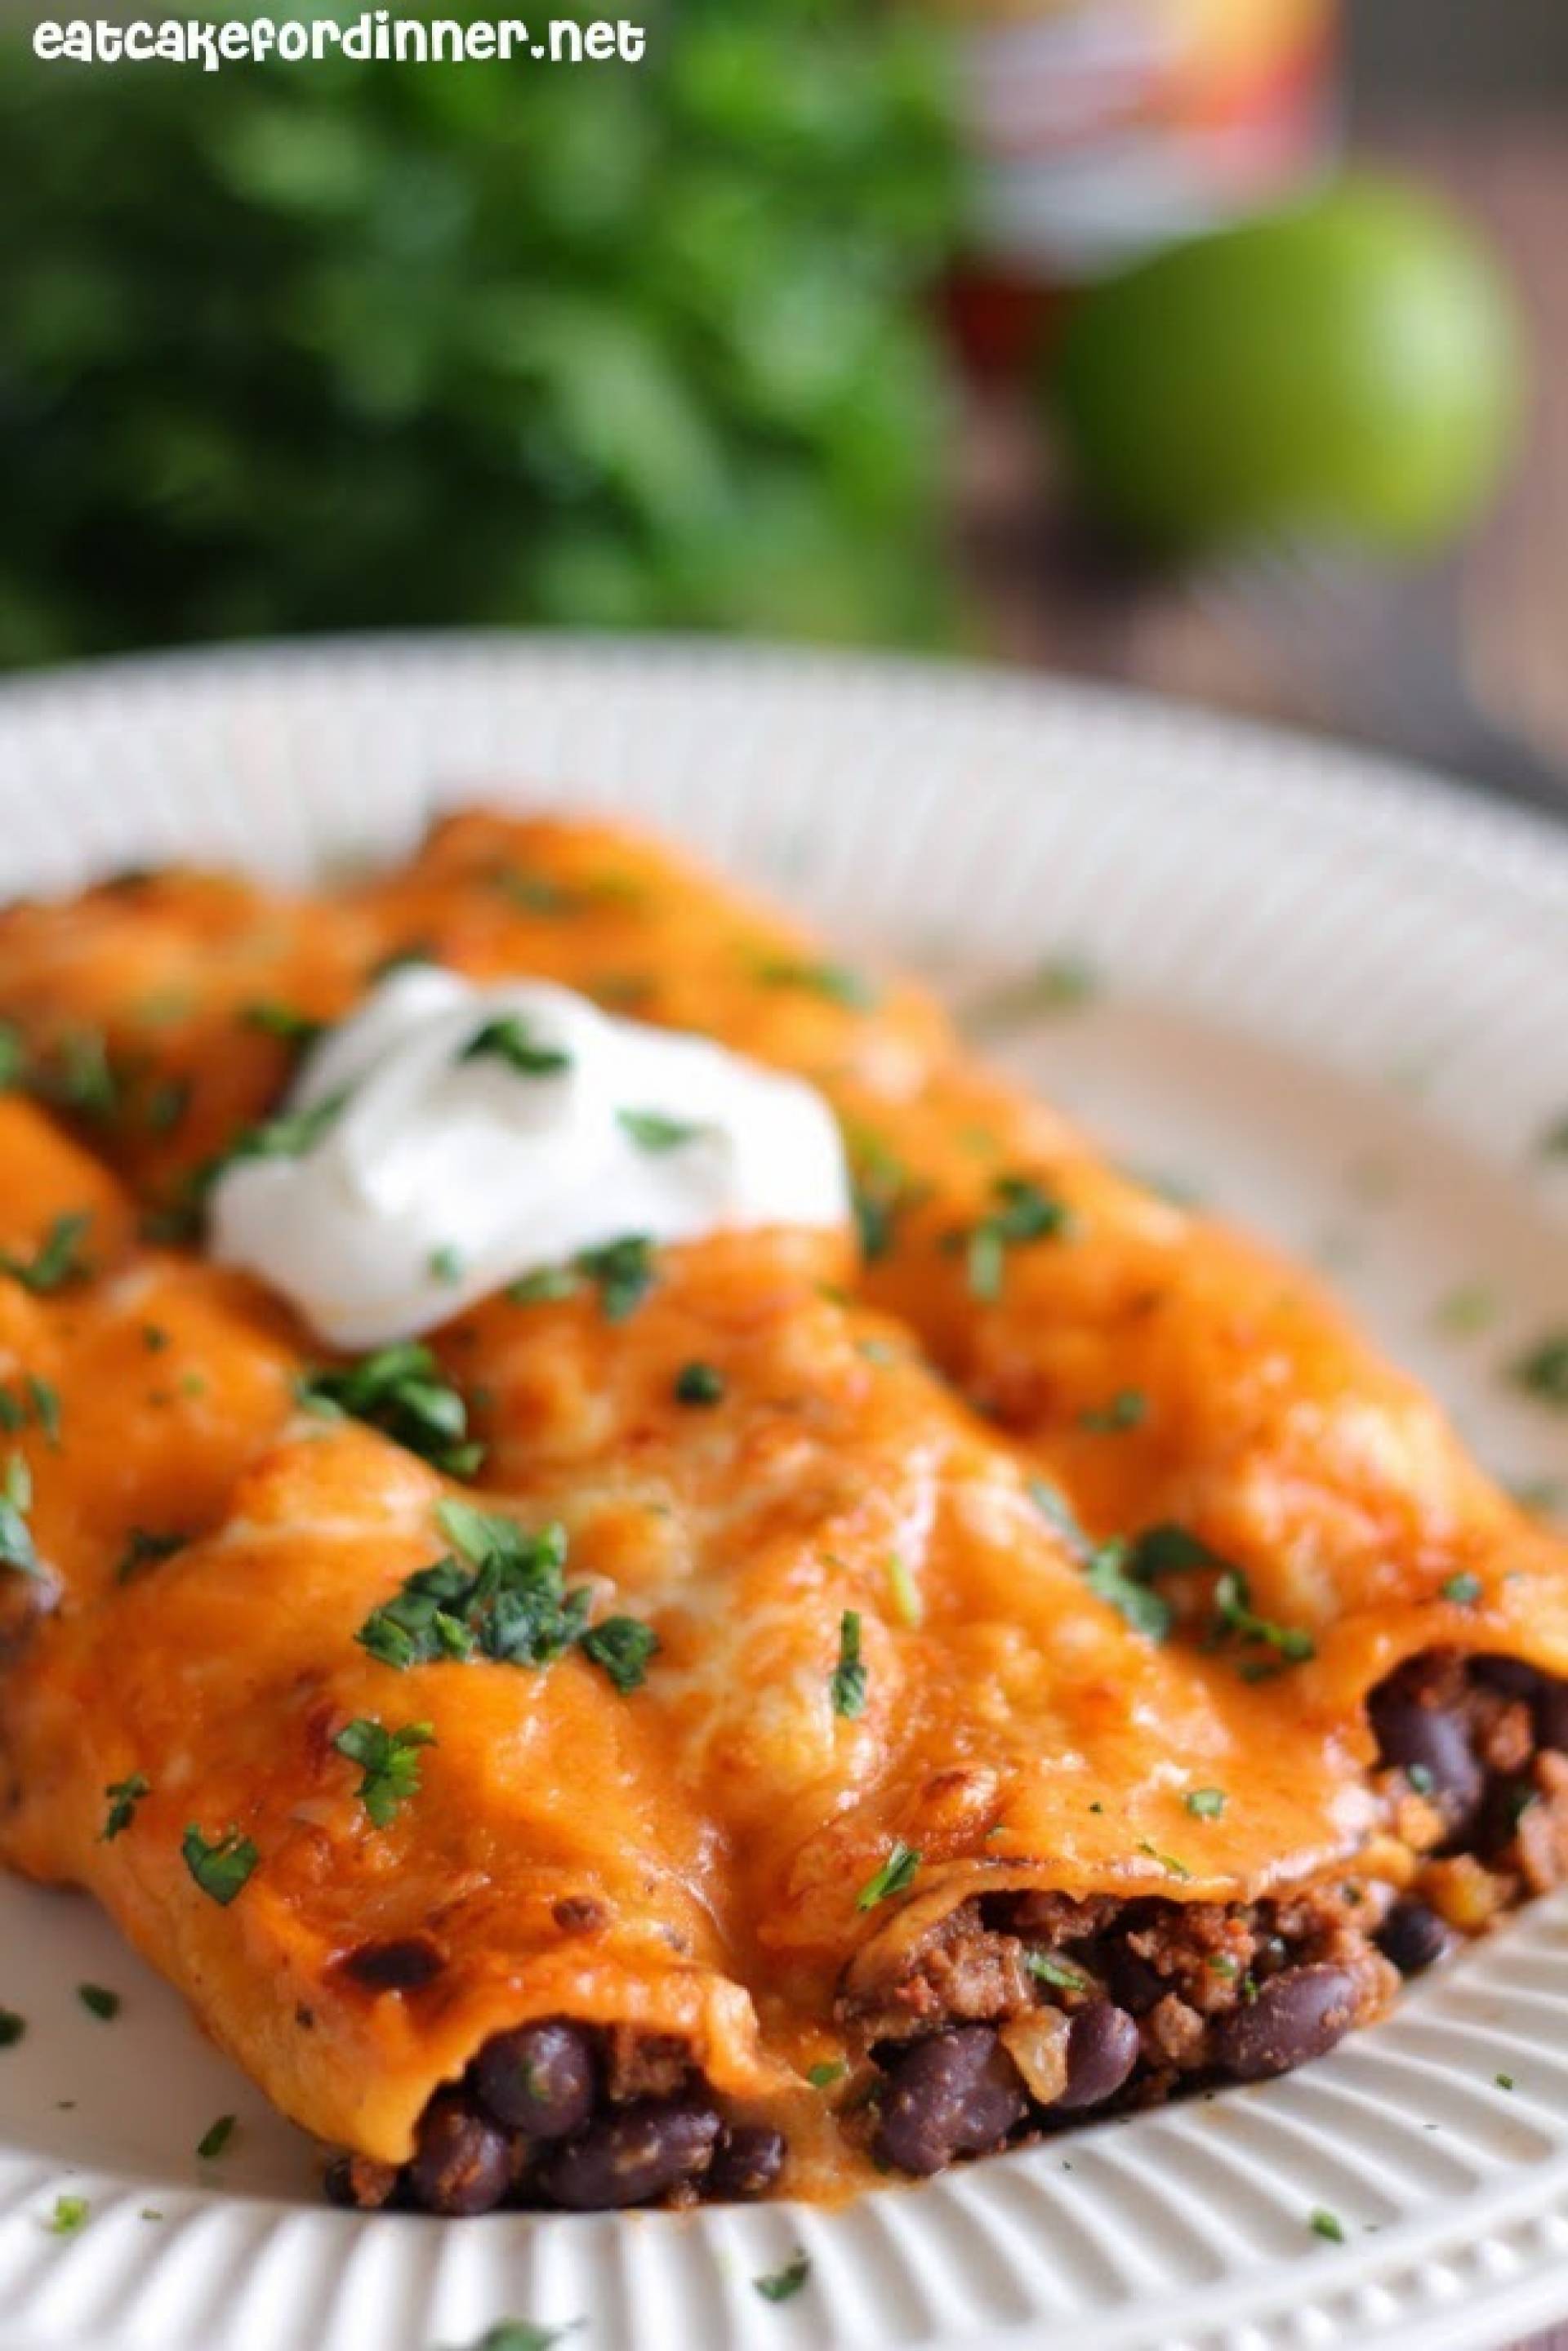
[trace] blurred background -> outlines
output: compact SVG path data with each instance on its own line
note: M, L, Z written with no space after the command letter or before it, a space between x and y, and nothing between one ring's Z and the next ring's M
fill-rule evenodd
M407 625L670 627L968 651L1124 680L1388 743L1529 797L1567 799L1568 278L1568 10L1557 0L657 0L643 63L585 68L233 65L221 73L33 62L30 11L0 21L0 667L204 640Z

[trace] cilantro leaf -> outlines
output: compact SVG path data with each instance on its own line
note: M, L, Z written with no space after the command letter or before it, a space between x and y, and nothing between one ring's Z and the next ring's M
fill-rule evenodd
M386 1346L353 1363L305 1374L296 1392L305 1408L329 1414L339 1412L364 1421L452 1477L470 1478L484 1458L484 1447L468 1437L468 1409L462 1393L447 1379L432 1350L414 1341Z
M617 1113L618 1122L632 1142L641 1149L652 1155L661 1155L675 1150L701 1138L707 1130L698 1123L682 1121L654 1111L622 1108Z
M559 1075L572 1068L572 1056L562 1049L539 1041L527 1018L514 1012L497 1017L482 1026L458 1057L463 1063L487 1057L500 1060L517 1074L533 1078Z
M656 1277L653 1246L646 1237L632 1235L580 1254L573 1260L575 1268L599 1286L603 1316L613 1324L628 1319L650 1290Z
M780 2303L791 2298L804 2287L810 2276L811 2266L810 2257L801 2251L778 2272L758 2276L752 2281L757 2293L766 2300L774 2303Z
M864 1710L868 1687L868 1672L861 1655L861 1618L857 1611L844 1610L841 1621L839 1660L831 1677L831 1695L834 1714L848 1719L857 1719Z
M337 1751L361 1767L362 1774L357 1792L372 1823L380 1829L389 1826L402 1805L418 1792L420 1785L419 1750L435 1743L434 1727L429 1722L413 1722L392 1731L372 1718L356 1718L336 1735L331 1744Z
M773 987L792 987L813 993L846 1009L865 1010L874 1008L881 991L862 974L839 962L789 956L768 956L757 966L757 977L762 985Z
M674 1394L678 1402L690 1405L716 1405L724 1400L726 1385L722 1374L712 1365L701 1361L691 1361L682 1367L674 1382Z
M90 1211L73 1211L56 1216L39 1247L30 1258L6 1250L0 1250L0 1270L35 1295L50 1294L71 1282L88 1278L93 1269L81 1246L92 1222Z
M1065 1235L1071 1228L1071 1213L1063 1201L1050 1194L1032 1178L1013 1175L997 1177L991 1186L994 1207L964 1235L956 1237L965 1248L967 1284L971 1296L983 1302L993 1303L1001 1296L1008 1250Z
M918 1870L922 1857L920 1850L909 1847L902 1839L895 1839L883 1863L858 1893L855 1907L858 1911L867 1912L886 1899L908 1890Z
M138 1803L151 1792L151 1784L143 1774L134 1773L123 1780L108 1785L103 1792L110 1801L110 1807L100 1836L100 1841L112 1841L131 1826Z
M11 1455L0 1490L0 1568L7 1568L30 1576L37 1577L43 1573L26 1516L32 1502L32 1477L26 1458L20 1454Z
M620 1693L627 1694L643 1686L646 1677L646 1665L661 1646L652 1625L630 1615L614 1615L583 1630L578 1643L583 1654L604 1672Z
M225 1908L240 1894L261 1857L255 1844L232 1824L214 1841L208 1841L197 1824L188 1824L182 1844L183 1856L196 1885L212 1899Z

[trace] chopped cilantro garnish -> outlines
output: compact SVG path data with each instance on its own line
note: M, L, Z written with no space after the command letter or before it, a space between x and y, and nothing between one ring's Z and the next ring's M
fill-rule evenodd
M1303 1629L1283 1625L1257 1614L1252 1607L1249 1583L1240 1569L1228 1568L1219 1577L1215 1589L1211 1644L1217 1646L1228 1637L1271 1651L1282 1666L1309 1661L1317 1655L1313 1637ZM1260 1678L1280 1667L1251 1660L1240 1667L1244 1678Z
M108 1121L114 1117L120 1106L120 1084L110 1061L107 1040L99 1030L83 1029L63 1037L56 1049L54 1066L43 1081L41 1091L57 1106L90 1119Z
M629 1318L651 1290L656 1275L653 1246L646 1237L632 1235L580 1254L574 1261L577 1269L598 1285L603 1314L610 1322L617 1323Z
M435 1743L434 1727L430 1722L416 1722L391 1730L372 1718L356 1718L336 1735L332 1742L335 1750L360 1766L362 1774L357 1792L372 1823L378 1828L389 1827L401 1805L416 1794L420 1787L420 1750Z
M857 1612L845 1609L841 1619L839 1657L829 1681L833 1712L845 1719L854 1719L863 1712L867 1698L868 1672L861 1656L861 1617Z
M1124 1389L1117 1392L1105 1405L1082 1412L1079 1417L1079 1426L1087 1432L1115 1434L1141 1426L1148 1417L1149 1403L1144 1392L1134 1389Z
M546 2325L528 2321L503 2320L488 2327L471 2347L471 2351L550 2351L583 2322L574 2321L562 2325Z
M555 1302L575 1295L582 1286L583 1275L570 1264L541 1268L507 1284L505 1293L508 1302L518 1305Z
M59 1395L54 1384L30 1373L25 1378L24 1388L33 1416L52 1449L58 1449L61 1429L61 1409Z
M78 2196L62 2194L57 2196L51 2214L43 2224L50 2234L62 2237L73 2236L80 2231L88 2222L90 2209L87 2199Z
M131 1826L137 1805L151 1791L151 1784L143 1774L134 1773L123 1780L108 1785L103 1792L110 1801L110 1807L100 1836L100 1841L111 1841Z
M1184 1798L1185 1807L1189 1813L1200 1818L1217 1818L1222 1815L1228 1800L1225 1792L1217 1788L1201 1788L1187 1792Z
M862 1912L868 1911L888 1898L906 1891L916 1875L922 1857L918 1849L911 1848L901 1839L895 1838L885 1859L856 1896L856 1909Z
M852 1200L861 1249L867 1263L876 1263L890 1254L894 1245L898 1217L925 1196L924 1188L913 1183L904 1164L875 1131L857 1122L845 1121L843 1134L852 1169Z
M305 1374L296 1392L306 1408L329 1414L343 1413L370 1424L450 1476L469 1479L483 1459L484 1447L469 1439L467 1405L460 1391L448 1380L432 1351L415 1341L392 1344L349 1364Z
M444 1244L431 1252L427 1263L432 1278L450 1286L461 1282L465 1272L465 1261L459 1250L453 1244Z
M539 1041L525 1017L514 1013L502 1015L484 1024L457 1058L464 1062L488 1057L499 1059L517 1074L532 1078L558 1075L572 1068L572 1056L562 1049Z
M1147 1838L1138 1840L1137 1849L1157 1862L1166 1874L1183 1881L1190 1879L1193 1872L1180 1859L1161 1851Z
M657 1652L660 1644L652 1625L630 1615L614 1615L587 1628L578 1639L581 1652L605 1673L619 1692L626 1695L643 1685L648 1660Z
M32 1504L32 1477L26 1458L20 1454L11 1455L0 1489L0 1568L7 1568L36 1577L42 1572L26 1515Z
M1026 1950L1023 1960L1026 1971L1032 1977L1055 1988L1074 1991L1084 1991L1090 1989L1089 1978L1047 1950Z
M1024 977L1003 982L964 1007L961 1017L965 1035L977 1040L1003 1036L1036 1017L1051 1017L1080 1008L1094 997L1100 986L1098 975L1085 959L1073 954L1052 957Z
M182 1844L183 1856L196 1885L212 1899L225 1908L241 1892L258 1863L259 1855L256 1844L231 1824L217 1840L209 1842L197 1824L188 1824Z
M82 1983L78 1986L78 1996L83 2006L90 2012L104 2022L112 2021L119 2013L121 2004L121 1996L110 1989L92 1983Z
M1001 1295L1008 1250L1060 1236L1069 1229L1072 1218L1065 1203L1049 1193L1032 1178L1011 1175L997 1178L992 1185L993 1208L959 1238L965 1249L967 1281L971 1295L983 1302L995 1302Z
M810 2257L802 2252L797 2253L790 2262L778 2272L758 2276L752 2280L755 2289L767 2302L780 2303L792 2297L805 2286L810 2273Z
M1537 1148L1541 1155L1548 1157L1568 1156L1568 1113L1564 1113L1548 1125L1539 1138Z
M91 1266L81 1247L91 1222L90 1212L78 1211L57 1215L40 1246L30 1258L0 1249L0 1270L35 1295L48 1294L91 1273Z
M779 956L764 958L758 966L757 977L764 986L805 989L847 1009L866 1010L875 1006L879 991L863 975L850 967L834 961Z
M283 1003L269 1000L251 1003L243 1008L240 1017L245 1026L284 1043L302 1049L314 1043L324 1032L328 1024Z
M1170 1604L1141 1577L1136 1545L1118 1537L1093 1547L1082 1562L1088 1588L1117 1610L1133 1628L1156 1643L1167 1639L1173 1621Z
M416 1664L482 1655L497 1662L542 1667L578 1645L624 1691L639 1687L657 1637L640 1620L619 1616L588 1627L589 1589L565 1589L566 1534L558 1523L530 1534L508 1518L485 1514L469 1504L452 1498L437 1505L436 1518L456 1553L407 1577L396 1596L369 1615L356 1637L373 1656L400 1671Z
M808 2069L806 2078L810 2086L820 2091L832 2086L845 2076L848 2071L847 2064L841 2060L817 2062Z
M1510 2074L1500 2072L1493 2075L1496 2086L1507 2092L1512 2092L1516 2086L1514 2077Z
M676 1400L684 1405L709 1406L718 1405L726 1395L726 1385L723 1376L717 1369L704 1362L692 1360L682 1367L674 1382L674 1392Z
M1413 1762L1405 1767L1405 1775L1410 1786L1417 1794L1425 1796L1433 1792L1436 1782L1430 1768L1418 1762Z
M1087 1560L1094 1546L1078 1520L1069 1502L1061 1490L1043 1479L1032 1478L1028 1482L1027 1489L1033 1503L1081 1562Z
M577 913L585 902L583 896L549 876L532 872L513 862L497 866L488 877L490 883L503 894L517 911L533 915L564 917Z
M142 1324L141 1334L143 1345L149 1353L160 1353L165 1351L171 1343L170 1333L161 1326L151 1323Z
M599 1287L602 1311L612 1323L626 1320L645 1297L656 1279L656 1259L652 1242L643 1236L630 1236L580 1254L568 1264L539 1269L508 1284L505 1293L509 1302L521 1305L557 1301L573 1296L587 1280Z
M231 2142L236 2127L236 2117L232 2114L225 2114L215 2119L200 2139L195 2151L199 2158L205 2160L214 2159L222 2155Z
M1527 1393L1552 1406L1568 1409L1568 1332L1548 1335L1513 1364L1511 1374L1516 1384Z
M1455 1605L1469 1607L1474 1605L1481 1597L1483 1589L1481 1580L1472 1573L1461 1572L1449 1576L1439 1587L1439 1597Z
M26 2021L16 2011L0 2006L0 2049L16 2045L26 2035Z
M1315 2234L1335 2243L1345 2243L1345 2233L1343 2224L1336 2215L1322 2208L1315 2208L1309 2216L1309 2226Z
M196 1181L197 1191L205 1193L229 1166L254 1161L299 1158L313 1150L343 1111L349 1098L349 1090L341 1089L310 1105L262 1122L243 1130L225 1153L202 1171Z
M23 1082L28 1065L28 1054L26 1041L15 1025L7 1021L0 1021L0 1092L15 1090Z
M617 1113L619 1123L632 1142L641 1149L652 1155L669 1153L699 1139L706 1131L701 1124L682 1121L654 1111L622 1108Z
M192 1081L175 1077L153 1081L147 1089L143 1102L143 1117L147 1130L155 1136L165 1137L172 1134L182 1123L190 1106L193 1093Z

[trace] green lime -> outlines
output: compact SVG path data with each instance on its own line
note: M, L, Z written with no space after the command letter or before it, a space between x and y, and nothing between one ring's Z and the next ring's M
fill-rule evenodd
M1431 198L1403 185L1355 176L1296 211L1198 238L1169 249L1085 295L1064 340L1050 390L1086 495L1122 533L1174 549L1282 530L1323 530L1397 550L1429 547L1460 528L1491 490L1516 436L1525 381L1521 329L1504 275L1478 238Z

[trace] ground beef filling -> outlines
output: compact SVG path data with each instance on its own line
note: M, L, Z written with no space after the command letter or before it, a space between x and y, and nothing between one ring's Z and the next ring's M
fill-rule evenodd
M1120 2111L1158 2102L1183 2089L1278 2075L1320 2055L1388 2008L1401 1978L1416 1975L1511 1907L1568 1878L1568 1686L1512 1660L1436 1653L1411 1661L1373 1693L1368 1713L1380 1747L1375 1782L1386 1804L1388 1834L1354 1871L1266 1902L1246 1906L1019 1894L973 1899L943 1921L903 1974L846 2008L843 2019L877 2069L858 2123L879 2162L920 2176L1098 2111Z
M1388 1832L1354 1870L1265 1902L1239 1906L1021 1893L977 1897L948 1915L896 1977L841 2004L840 2021L863 2056L842 2120L883 2168L922 2176L1097 2112L1127 2111L1193 2087L1265 2079L1310 2061L1387 2009L1398 1986L1520 1901L1568 1879L1568 1686L1510 1659L1433 1653L1398 1668L1368 1701ZM392 2205L457 2216L507 2204L593 2210L765 2196L781 2179L787 2147L775 2128L725 2120L683 2042L552 2019L517 2028L487 2042L460 2085L438 2093L423 2115L413 2159L400 2168L343 2155L329 2168L329 2195L363 2210Z

